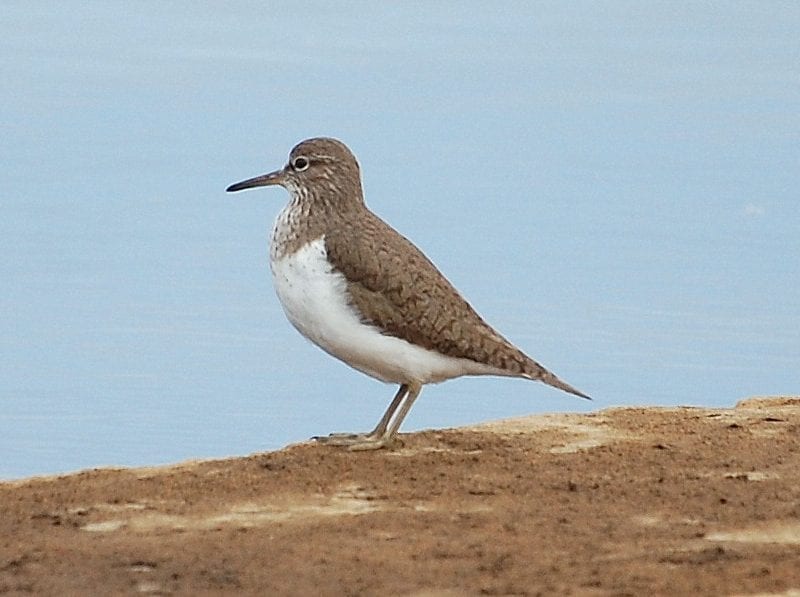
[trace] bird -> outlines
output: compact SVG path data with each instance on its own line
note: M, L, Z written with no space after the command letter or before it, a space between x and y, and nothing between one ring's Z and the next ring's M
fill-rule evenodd
M359 162L349 148L336 138L320 137L303 140L290 151L288 163L281 169L230 185L226 192L276 185L288 190L289 200L276 219L271 232L269 257L274 288L287 319L304 337L327 353L368 376L400 386L374 430L363 433L333 433L313 438L322 444L346 447L354 451L394 447L398 430L424 386L463 376L506 376L538 381L583 398L592 398L562 380L503 337L480 316L424 253L367 207L363 195Z

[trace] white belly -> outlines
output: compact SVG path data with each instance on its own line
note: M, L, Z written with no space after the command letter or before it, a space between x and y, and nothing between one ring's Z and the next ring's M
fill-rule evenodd
M377 328L361 322L357 312L346 300L346 280L342 274L333 271L327 259L322 236L292 254L278 257L272 252L271 266L276 292L288 319L301 334L330 354L368 375L387 382L404 383L410 382L427 383L437 382L463 375L489 373L485 367L469 360L449 357L417 346L396 337L381 334Z

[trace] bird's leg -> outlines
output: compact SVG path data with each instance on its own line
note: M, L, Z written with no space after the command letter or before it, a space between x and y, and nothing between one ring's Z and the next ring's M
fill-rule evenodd
M408 393L400 408L399 412L388 427L380 437L368 437L361 441L348 444L350 450L356 451L373 450L392 446L396 434L400 426L410 410L414 402L421 392L422 385L418 383L414 383L405 385L407 393Z
M321 443L338 446L349 446L361 442L366 442L373 441L384 435L392 417L408 391L408 384L402 384L381 419L373 430L367 433L333 433L327 436L317 436L312 438Z

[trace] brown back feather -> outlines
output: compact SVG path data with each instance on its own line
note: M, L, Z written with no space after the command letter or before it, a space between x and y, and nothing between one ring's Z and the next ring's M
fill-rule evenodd
M347 279L350 299L365 321L386 330L387 334L401 338L413 344L451 356L473 360L515 374L540 378L544 372L543 368L511 344L487 324L445 278L427 257L409 241L368 210L357 222L342 220L326 232L325 241L328 257L334 266Z

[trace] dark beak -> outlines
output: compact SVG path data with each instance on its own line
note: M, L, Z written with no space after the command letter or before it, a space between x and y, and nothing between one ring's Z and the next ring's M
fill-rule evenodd
M226 189L227 192L234 192L250 188L283 184L284 169L249 179L233 184Z

